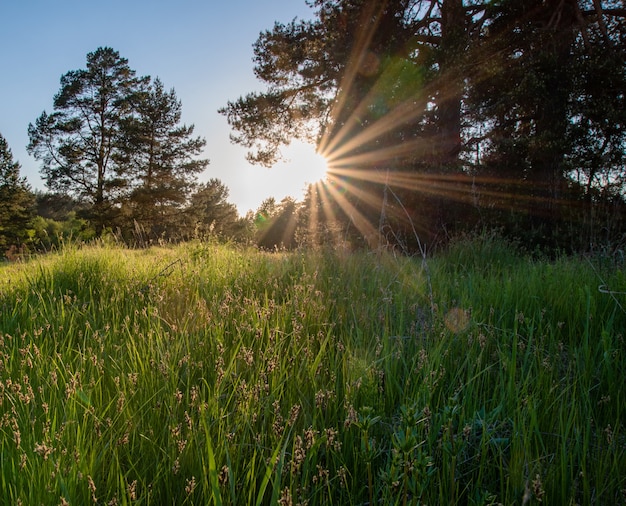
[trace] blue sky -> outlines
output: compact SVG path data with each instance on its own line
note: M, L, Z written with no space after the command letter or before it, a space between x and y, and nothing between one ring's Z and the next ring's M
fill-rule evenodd
M86 68L86 54L106 45L118 51L138 74L159 77L168 89L173 87L182 103L182 122L195 125L195 133L207 139L204 155L212 161L200 180L217 177L230 188L230 201L236 204L241 214L256 209L263 199L272 195L279 200L288 194L300 199L306 181L313 182L318 175L306 163L313 158L314 147L295 145L285 153L292 163L281 163L271 169L249 165L245 159L245 149L230 144L227 120L216 112L218 108L246 93L263 89L253 75L252 46L261 31L272 28L275 21L290 22L293 18L306 19L313 17L313 10L302 0L180 0L167 2L159 0L0 0L0 133L6 138L14 157L22 166L21 173L35 189L44 189L39 173L39 163L25 152L28 141L27 128L43 111L52 112L53 95L60 90L59 78L68 71Z

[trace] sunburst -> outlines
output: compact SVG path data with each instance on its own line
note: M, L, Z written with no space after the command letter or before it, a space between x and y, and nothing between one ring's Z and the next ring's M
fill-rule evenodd
M332 224L337 218L335 203L355 227L371 248L380 244L379 224L373 224L360 207L371 208L381 207L382 194L365 188L373 185L424 191L428 188L425 178L415 173L396 173L394 165L400 160L413 157L418 153L424 153L433 146L432 139L417 138L408 140L401 139L395 143L382 142L383 147L376 147L376 141L421 118L426 110L431 93L422 87L417 87L413 93L400 100L390 100L391 106L376 120L364 125L361 118L368 115L373 104L386 90L391 96L393 91L384 89L380 76L378 81L374 81L369 91L351 112L340 128L328 128L324 136L320 139L318 151L328 162L328 180L313 187L311 202L310 234L314 234L319 224L317 213L313 210L321 206L324 219ZM386 2L372 2L363 14L361 26L368 27L359 34L338 92L330 117L335 119L343 117L356 80L363 76L370 78L380 72L380 58L369 49L371 43ZM432 191L442 191L441 182L431 184ZM353 199L360 203L359 208L354 204Z
M393 201L397 213L403 213L411 228L431 235L427 222L422 226L413 222L419 212L410 214L398 193L409 196L413 203L430 199L465 204L479 210L482 198L493 208L510 208L514 205L532 213L532 207L542 203L541 192L521 180L479 176L471 170L471 161L463 166L455 154L455 170L433 170L428 167L443 167L449 140L444 137L446 132L436 131L429 135L425 130L411 137L406 136L414 125L418 130L425 117L449 100L458 100L461 85L453 72L444 72L433 82L412 83L399 93L388 85L394 82L386 72L383 56L375 54L370 47L387 2L369 2L358 25L364 28L357 36L330 115L331 119L318 143L318 153L328 162L327 179L315 185L311 194L310 235L318 229L320 217L313 210L321 207L323 218L331 223L338 219L338 210L345 214L370 247L381 245L381 230L389 201ZM356 106L352 103L358 78L370 80L370 89ZM376 116L371 112L382 101L384 112ZM374 216L376 210L381 218L373 224L367 216ZM421 164L423 171L417 169Z

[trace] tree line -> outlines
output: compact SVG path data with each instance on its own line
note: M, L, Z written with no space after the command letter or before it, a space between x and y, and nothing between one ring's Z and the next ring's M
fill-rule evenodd
M100 48L87 56L87 69L65 73L51 114L44 112L29 128L29 152L39 159L48 190L73 198L75 220L84 220L93 235L116 229L122 236L177 239L217 231L225 237L243 237L265 247L346 243L351 246L394 247L412 254L424 243L441 244L456 234L490 228L535 247L573 251L605 246L620 247L626 238L625 163L626 133L626 10L620 0L311 0L314 14L310 20L295 20L262 32L254 45L254 72L266 89L230 101L221 109L233 130L232 141L248 148L249 161L270 167L281 157L281 148L295 138L314 143L332 166L328 182L310 187L303 202L266 200L258 211L240 219L227 200L228 190L216 179L198 187L197 176L209 163L198 157L206 141L193 135L193 126L180 125L181 102L157 80L138 76L112 48ZM14 187L24 186L9 159L3 166L3 182L11 172ZM3 215L29 206L15 198L11 206L3 204ZM19 238L2 232L5 244Z
M128 242L148 244L158 240L182 240L207 234L237 240L250 240L252 220L240 218L234 205L227 201L229 189L215 177L200 185L196 178L210 163L199 157L206 141L193 135L194 126L181 125L181 104L173 89L167 91L159 78L138 77L116 50L104 46L87 55L87 68L66 73L61 78L61 89L54 97L52 114L44 111L28 129L29 139L28 152L41 162L41 171L49 193L33 193L23 177L19 176L20 164L14 160L5 139L0 134L0 252L26 248L43 249L53 246L64 237L86 240L109 232Z
M206 140L193 136L194 126L181 125L181 102L177 99L174 89L167 91L159 78L137 77L125 58L112 48L102 47L87 55L86 69L71 71L61 76L61 90L54 96L52 113L44 112L28 128L29 140L28 150L39 162L48 192L33 192L24 177L20 177L20 164L14 160L6 140L0 135L0 256L13 257L30 250L47 250L66 240L85 241L108 234L129 244L142 246L161 241L181 241L199 237L253 244L269 249L295 246L295 228L285 235L269 228L280 229L286 218L294 220L297 203L290 197L278 203L272 198L265 199L257 211L240 218L234 204L228 202L229 190L219 179L213 178L198 184L197 177L210 163L199 157Z

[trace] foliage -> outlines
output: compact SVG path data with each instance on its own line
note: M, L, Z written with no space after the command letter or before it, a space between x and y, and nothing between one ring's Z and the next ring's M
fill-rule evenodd
M235 205L228 202L228 188L218 179L213 178L198 187L198 189L191 198L191 202L190 207L195 219L195 224L201 234L206 234L213 233L218 236L229 236L231 229L235 226L238 217Z
M279 24L261 34L254 46L255 75L267 86L265 91L247 94L220 109L235 131L233 141L250 149L249 160L271 166L280 156L280 148L295 137L317 143L318 150L330 160L333 185L321 195L320 206L331 210L323 220L335 219L344 231L356 229L370 248L388 244L409 251L419 250L415 230L430 245L476 227L500 227L510 235L546 248L583 249L604 239L599 233L608 219L611 241L620 242L625 231L623 219L612 217L624 214L623 164L626 129L624 120L626 12L620 2L562 1L396 0L384 2L365 0L315 0L313 20ZM337 229L337 224L314 221L321 229Z
M195 158L201 152L207 141L199 137L192 138L194 126L180 125L182 106L173 89L168 92L164 90L162 82L157 78L147 89L138 94L134 101L135 115L125 119L122 126L121 146L117 161L127 172L131 189L124 210L135 223L144 228L150 237L158 237L164 234L172 235L172 231L181 226L177 216L188 201L188 195L193 188L197 174L204 170L209 161Z
M158 227L176 227L172 215L183 205L198 173L206 167L209 161L193 158L199 154L205 143L202 138L192 138L193 126L180 125L181 105L173 90L166 92L159 78L151 84L148 77L137 78L125 59L110 47L102 47L87 55L87 69L67 72L61 79L61 89L54 97L54 114L43 113L29 129L29 152L42 162L42 171L49 189L71 195L89 204L89 218L100 235L106 227L119 226L127 230L137 225L160 232Z
M0 396L1 494L9 502L27 504L91 503L144 504L534 504L623 504L625 454L624 329L626 325L623 263L612 258L532 260L493 236L455 243L448 253L427 262L373 253L346 255L328 250L305 254L269 253L199 243L140 251L99 246L71 248L21 264L0 266Z
M52 193L37 191L35 192L36 204L36 211L37 215L42 217L61 221L66 219L73 213L84 217L88 209L87 205L69 195L60 193Z
M600 237L589 227L611 217L601 209L615 198L622 201L618 215L623 214L623 186L624 142L626 138L623 91L626 87L624 68L625 53L615 45L624 35L624 27L606 10L602 17L585 2L564 2L557 8L534 1L524 2L504 1L493 10L488 26L489 34L482 39L480 51L489 55L490 63L477 71L470 92L469 109L476 113L475 122L482 125L484 136L476 145L482 154L474 167L483 207L499 209L485 220L489 223L504 220L519 230L517 234L536 243L554 246L583 248ZM497 182L490 196L488 190L494 177ZM506 221L513 212L517 215L514 224ZM576 229L577 238L569 234L569 228ZM623 224L618 224L615 231L623 231ZM619 232L611 235L619 239Z
M50 189L78 196L91 204L97 230L101 231L112 218L115 211L114 204L125 185L124 168L115 165L114 154L118 146L121 121L132 114L131 96L138 91L141 81L130 68L127 61L111 48L103 47L87 55L87 69L66 72L61 78L61 88L54 98L54 114L44 113L28 128L30 140L27 150L42 162L42 173Z
M19 176L20 164L13 160L12 153L5 138L0 133L0 259L10 247L18 248L27 244L29 239L28 230L33 217L34 197L25 179Z
M75 242L79 243L88 242L95 237L95 230L90 225L87 220L77 217L76 213L71 211L61 220L57 220L39 215L34 218L32 222L32 236L31 240L35 250L46 252L59 247L65 244Z
M297 214L300 207L294 199L289 197L284 198L280 203L276 203L274 198L271 197L263 201L256 213L255 223L256 227L256 235L255 242L260 248L271 251L279 249L294 249L296 245L296 231L298 224Z
M236 206L228 201L229 190L220 180L213 178L203 184L199 185L196 191L191 198L189 206L189 211L194 227L195 233L203 237L213 236L222 239L230 239L239 242L246 242L253 237L249 219L239 218Z

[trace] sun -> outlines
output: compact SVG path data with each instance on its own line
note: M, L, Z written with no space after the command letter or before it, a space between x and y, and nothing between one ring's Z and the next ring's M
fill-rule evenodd
M317 152L312 144L307 144L296 140L283 151L288 164L294 172L294 176L303 187L325 180L328 174L328 162L326 158Z

